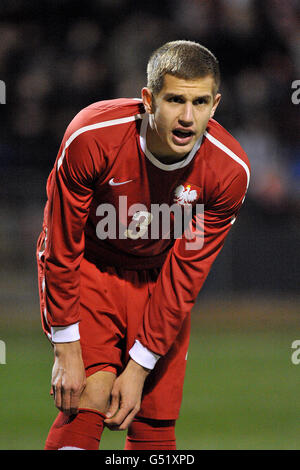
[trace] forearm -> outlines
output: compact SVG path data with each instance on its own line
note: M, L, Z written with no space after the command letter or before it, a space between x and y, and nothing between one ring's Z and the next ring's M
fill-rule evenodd
M81 394L85 387L86 381L85 371L81 351L81 346L79 341L64 343L54 343L54 354L55 358L52 373L52 379L51 383L55 401L57 408L67 414L72 414L77 413Z

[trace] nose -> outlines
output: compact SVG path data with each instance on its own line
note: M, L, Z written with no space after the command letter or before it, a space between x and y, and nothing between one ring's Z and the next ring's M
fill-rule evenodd
M179 118L179 123L182 125L187 127L192 125L194 121L193 116L193 107L192 103L186 102L183 107L182 112Z

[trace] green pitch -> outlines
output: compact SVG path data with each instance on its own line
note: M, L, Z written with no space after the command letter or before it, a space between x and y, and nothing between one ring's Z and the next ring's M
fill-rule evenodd
M296 339L300 339L299 302L255 300L238 300L225 302L206 300L194 308L192 334L187 365L187 373L181 414L176 430L178 449L300 449L299 430L300 402L299 398L300 380L300 367L291 362L291 344ZM41 332L38 319L27 323L20 328L17 321L8 317L1 320L0 339L6 343L6 364L0 364L0 449L42 449L50 425L57 414L49 393L52 362L52 351L48 342ZM112 432L106 429L102 439L102 449L123 449L125 432Z

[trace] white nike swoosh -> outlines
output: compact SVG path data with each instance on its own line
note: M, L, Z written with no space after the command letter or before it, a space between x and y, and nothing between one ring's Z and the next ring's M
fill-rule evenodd
M134 181L132 180L128 180L124 182L114 182L114 178L112 178L109 180L109 184L112 186L116 186L125 184Z

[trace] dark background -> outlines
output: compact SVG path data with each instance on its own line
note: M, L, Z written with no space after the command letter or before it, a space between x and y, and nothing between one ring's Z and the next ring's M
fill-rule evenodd
M250 327L245 318L257 327L278 332L290 322L292 334L284 347L288 357L291 340L296 339L299 331L295 319L300 312L299 292L300 256L299 242L300 214L300 184L299 106L292 102L292 82L300 79L300 2L295 0L162 0L158 1L108 0L42 0L0 0L0 79L6 83L6 104L0 106L0 337L7 345L7 366L0 365L0 375L5 370L8 383L16 383L21 391L24 384L16 371L25 366L26 348L23 355L15 352L23 349L18 342L25 339L35 347L33 355L37 358L42 347L28 336L32 328L39 327L39 313L35 255L36 240L41 229L47 177L54 163L66 126L79 110L95 101L119 97L140 97L140 90L146 83L145 69L148 58L153 50L169 40L183 39L196 40L212 50L219 59L222 77L222 100L215 117L224 127L238 139L248 154L252 168L252 176L246 201L220 256L217 260L199 297L195 312L207 312L213 320L209 328L213 332L219 315L224 314L222 323L235 331L236 321L246 322L241 329ZM8 445L12 438L7 437L2 446L31 448L32 444L20 440ZM10 391L2 387L4 398L1 403L8 403ZM271 349L261 343L262 355ZM287 356L280 367L285 368L290 361ZM15 372L8 365L15 359ZM283 403L291 402L286 393ZM268 323L274 313L274 324Z
M196 40L211 49L219 59L222 75L221 93L223 97L215 118L238 139L248 154L252 168L252 177L246 202L225 249L208 280L206 289L241 291L257 290L294 295L298 292L300 259L299 240L300 187L299 106L292 103L292 82L300 77L299 38L299 1L260 1L180 0L164 1L96 0L83 3L76 1L2 1L0 7L0 79L6 83L6 105L1 106L0 165L2 183L0 187L0 211L1 221L0 242L1 270L16 269L24 275L34 268L34 244L41 225L41 211L45 201L45 182L53 165L66 125L80 109L95 101L117 97L140 97L140 88L145 85L145 68L150 52L166 41L177 39Z

